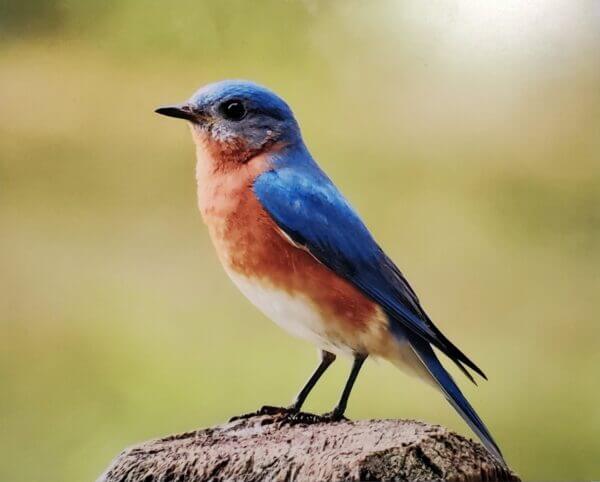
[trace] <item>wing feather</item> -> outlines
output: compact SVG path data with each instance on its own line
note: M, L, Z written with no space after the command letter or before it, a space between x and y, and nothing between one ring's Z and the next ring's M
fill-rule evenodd
M253 189L259 201L285 235L296 245L310 252L316 259L360 289L364 294L382 306L392 320L441 350L473 381L472 377L463 365L467 366L485 378L482 371L440 332L422 308L416 294L395 264L383 252L357 214L329 179L315 164L300 171L291 167L268 171L257 177Z

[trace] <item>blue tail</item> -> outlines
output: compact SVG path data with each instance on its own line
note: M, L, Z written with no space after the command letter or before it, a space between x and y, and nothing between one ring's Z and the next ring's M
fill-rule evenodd
M415 352L437 383L449 402L467 423L474 432L480 439L489 452L493 455L504 465L506 464L500 450L483 422L461 392L451 376L441 364L429 343L417 336L409 336L410 342Z

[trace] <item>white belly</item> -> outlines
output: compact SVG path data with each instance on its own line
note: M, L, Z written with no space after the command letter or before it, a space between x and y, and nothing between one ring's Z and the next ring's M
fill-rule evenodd
M337 337L332 332L327 336L327 324L320 313L309 300L300 296L293 296L283 290L278 290L257 280L251 279L227 269L226 272L238 288L254 305L279 326L291 334L295 336L311 342L318 347L339 355L352 355L354 350L349 346L343 343L334 341ZM363 334L362 348L367 353L386 359L410 375L416 376L435 386L433 380L407 341L390 336L382 321L372 325L373 329ZM381 335L382 327L385 335Z
M336 346L327 339L325 330L326 322L320 313L309 300L299 295L293 296L283 290L279 290L260 282L231 271L227 270L229 276L238 288L257 308L278 325L289 333L295 336L311 342L321 348L338 353L351 354L351 348L340 346Z

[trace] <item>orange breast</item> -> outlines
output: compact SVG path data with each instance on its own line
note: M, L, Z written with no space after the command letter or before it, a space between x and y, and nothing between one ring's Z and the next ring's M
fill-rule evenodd
M269 168L268 156L262 154L245 164L239 165L232 171L216 170L209 167L199 159L197 170L199 207L219 256L226 268L244 276L257 279L292 295L300 294L312 301L329 323L342 325L344 330L350 328L357 332L370 330L368 326L378 311L377 306L352 285L338 276L316 260L306 251L294 246L286 239L270 216L262 207L252 190L252 184L257 175Z

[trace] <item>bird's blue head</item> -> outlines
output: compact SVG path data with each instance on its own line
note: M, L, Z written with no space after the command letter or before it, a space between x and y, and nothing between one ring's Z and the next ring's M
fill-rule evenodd
M290 144L300 140L300 133L298 125L289 106L276 94L264 87L248 81L238 80L226 80L207 85L200 89L187 101L181 104L161 107L155 111L160 114L184 119L190 122L195 142L209 150L213 156L221 157L226 156L230 161L245 162L276 144Z

